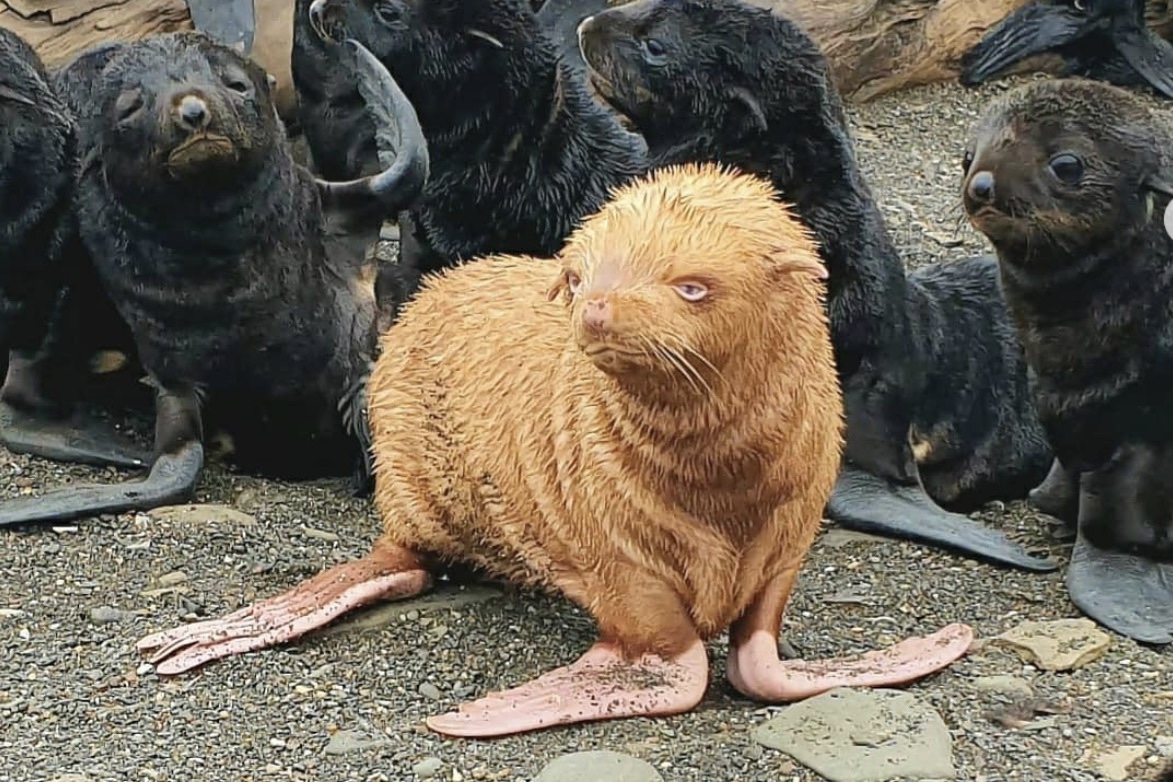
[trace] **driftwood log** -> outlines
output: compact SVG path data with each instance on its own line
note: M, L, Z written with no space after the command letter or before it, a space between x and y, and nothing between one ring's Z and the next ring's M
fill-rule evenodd
M849 100L860 101L906 87L956 79L960 56L980 39L987 30L1027 0L749 0L777 10L800 22L823 47L832 63L840 89ZM191 24L184 0L0 0L0 25L15 30L33 44L50 67L57 66L93 44L112 39L131 40L162 31L190 29ZM255 0L258 26L252 56L278 79L279 106L284 114L293 101L289 65L294 0ZM1173 0L1149 0L1146 10L1149 25L1166 38L1173 34ZM1044 56L1023 63L1015 70L1048 69L1053 65Z
M16 32L32 44L48 67L56 68L93 45L112 40L135 40L157 33L191 29L192 24L185 0L0 0L0 25ZM254 0L257 25L251 56L276 78L278 83L277 106L284 116L292 106L293 96L290 68L294 0Z

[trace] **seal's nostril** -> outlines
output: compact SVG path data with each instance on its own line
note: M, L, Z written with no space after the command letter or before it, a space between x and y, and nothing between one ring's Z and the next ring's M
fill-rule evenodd
M207 124L208 116L207 106L203 100L192 95L188 95L181 100L177 108L177 117L180 125L190 130L196 130Z
M993 198L995 181L992 173L988 171L979 171L970 178L968 189L969 195L974 199L980 201L988 201Z

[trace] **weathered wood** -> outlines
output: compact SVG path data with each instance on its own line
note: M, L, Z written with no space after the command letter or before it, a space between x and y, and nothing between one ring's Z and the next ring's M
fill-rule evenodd
M851 100L863 101L893 90L958 78L958 60L994 25L1024 4L1027 0L749 0L774 9L801 23L823 48L832 63L839 89ZM1149 25L1165 37L1173 32L1173 9L1166 0L1149 1L1145 10ZM1023 62L1015 70L1051 70L1055 60L1044 56Z
M0 25L15 31L32 44L48 67L57 68L92 46L112 40L132 41L158 33L192 29L191 19L184 0L0 0ZM255 0L257 26L251 56L277 79L278 87L276 98L279 110L286 116L292 108L294 99L290 70L294 0Z
M956 79L959 58L993 26L1027 0L749 0L785 14L802 23L829 56L841 91L849 100L862 101L905 87ZM132 40L160 32L192 28L184 0L0 0L0 25L14 30L30 41L50 67L58 66L89 46L108 40ZM291 108L293 97L289 68L294 0L256 0L257 29L252 56L278 79L278 104L284 114ZM1173 35L1173 0L1149 0L1146 11L1149 25L1165 36ZM1048 69L1052 64L1044 56L1024 62L1014 70Z

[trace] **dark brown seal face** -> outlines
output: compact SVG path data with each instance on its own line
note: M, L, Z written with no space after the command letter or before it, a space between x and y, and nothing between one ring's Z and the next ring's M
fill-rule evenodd
M1154 146L1149 131L1155 121L1143 104L1125 90L1086 80L1063 80L1061 90L1049 81L1031 83L992 102L977 125L964 155L962 200L969 221L999 249L1005 251L1004 260L1015 265L1060 262L1075 249L1084 257L1146 229L1153 214L1153 188L1145 186L1161 168L1162 150Z
M186 33L175 36L181 46L143 45L113 57L101 75L109 99L102 121L103 160L111 186L127 200L161 197L178 183L187 188L239 187L265 169L265 159L278 144L282 131L269 97L270 83L265 72L249 60L224 47L215 46L200 33Z

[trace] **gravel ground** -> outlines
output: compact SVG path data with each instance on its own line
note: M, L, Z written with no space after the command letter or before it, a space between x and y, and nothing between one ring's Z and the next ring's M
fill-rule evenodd
M489 595L444 584L439 593L453 600L370 610L364 627L326 634L293 646L212 664L196 674L162 681L134 653L134 640L192 614L217 615L290 586L331 564L363 554L378 528L370 504L350 498L342 480L293 485L256 480L211 467L197 500L232 505L256 521L197 521L130 515L3 535L0 576L0 780L124 780L409 780L438 767L435 780L529 780L551 759L570 750L608 748L653 762L668 782L819 780L781 753L755 745L750 730L777 711L741 699L716 674L707 700L692 714L670 719L618 721L487 742L445 740L423 730L421 720L470 695L515 683L573 659L593 640L590 620L564 602L523 594ZM951 730L960 780L1096 780L1083 755L1124 745L1146 745L1135 779L1148 779L1173 729L1173 657L1114 636L1107 656L1072 673L1042 673L1009 653L986 647L911 689L937 707ZM832 531L816 545L790 609L784 635L806 657L872 649L962 619L987 638L1026 620L1080 616L1064 595L1061 572L1043 575L1002 570L910 544L884 542ZM910 265L951 258L984 244L961 220L957 194L963 136L981 104L1006 84L971 92L952 85L918 89L852 109L862 163ZM1040 698L1071 698L1072 710L1012 730L987 716L998 700L974 687L976 677L1011 674L1028 680ZM0 493L6 496L76 480L118 477L115 472L56 465L0 452ZM1023 541L1065 559L1068 547L1052 538L1052 527L1020 504L989 509L982 518ZM353 731L375 744L339 753L325 751L336 747ZM723 670L724 640L714 643L715 669Z

